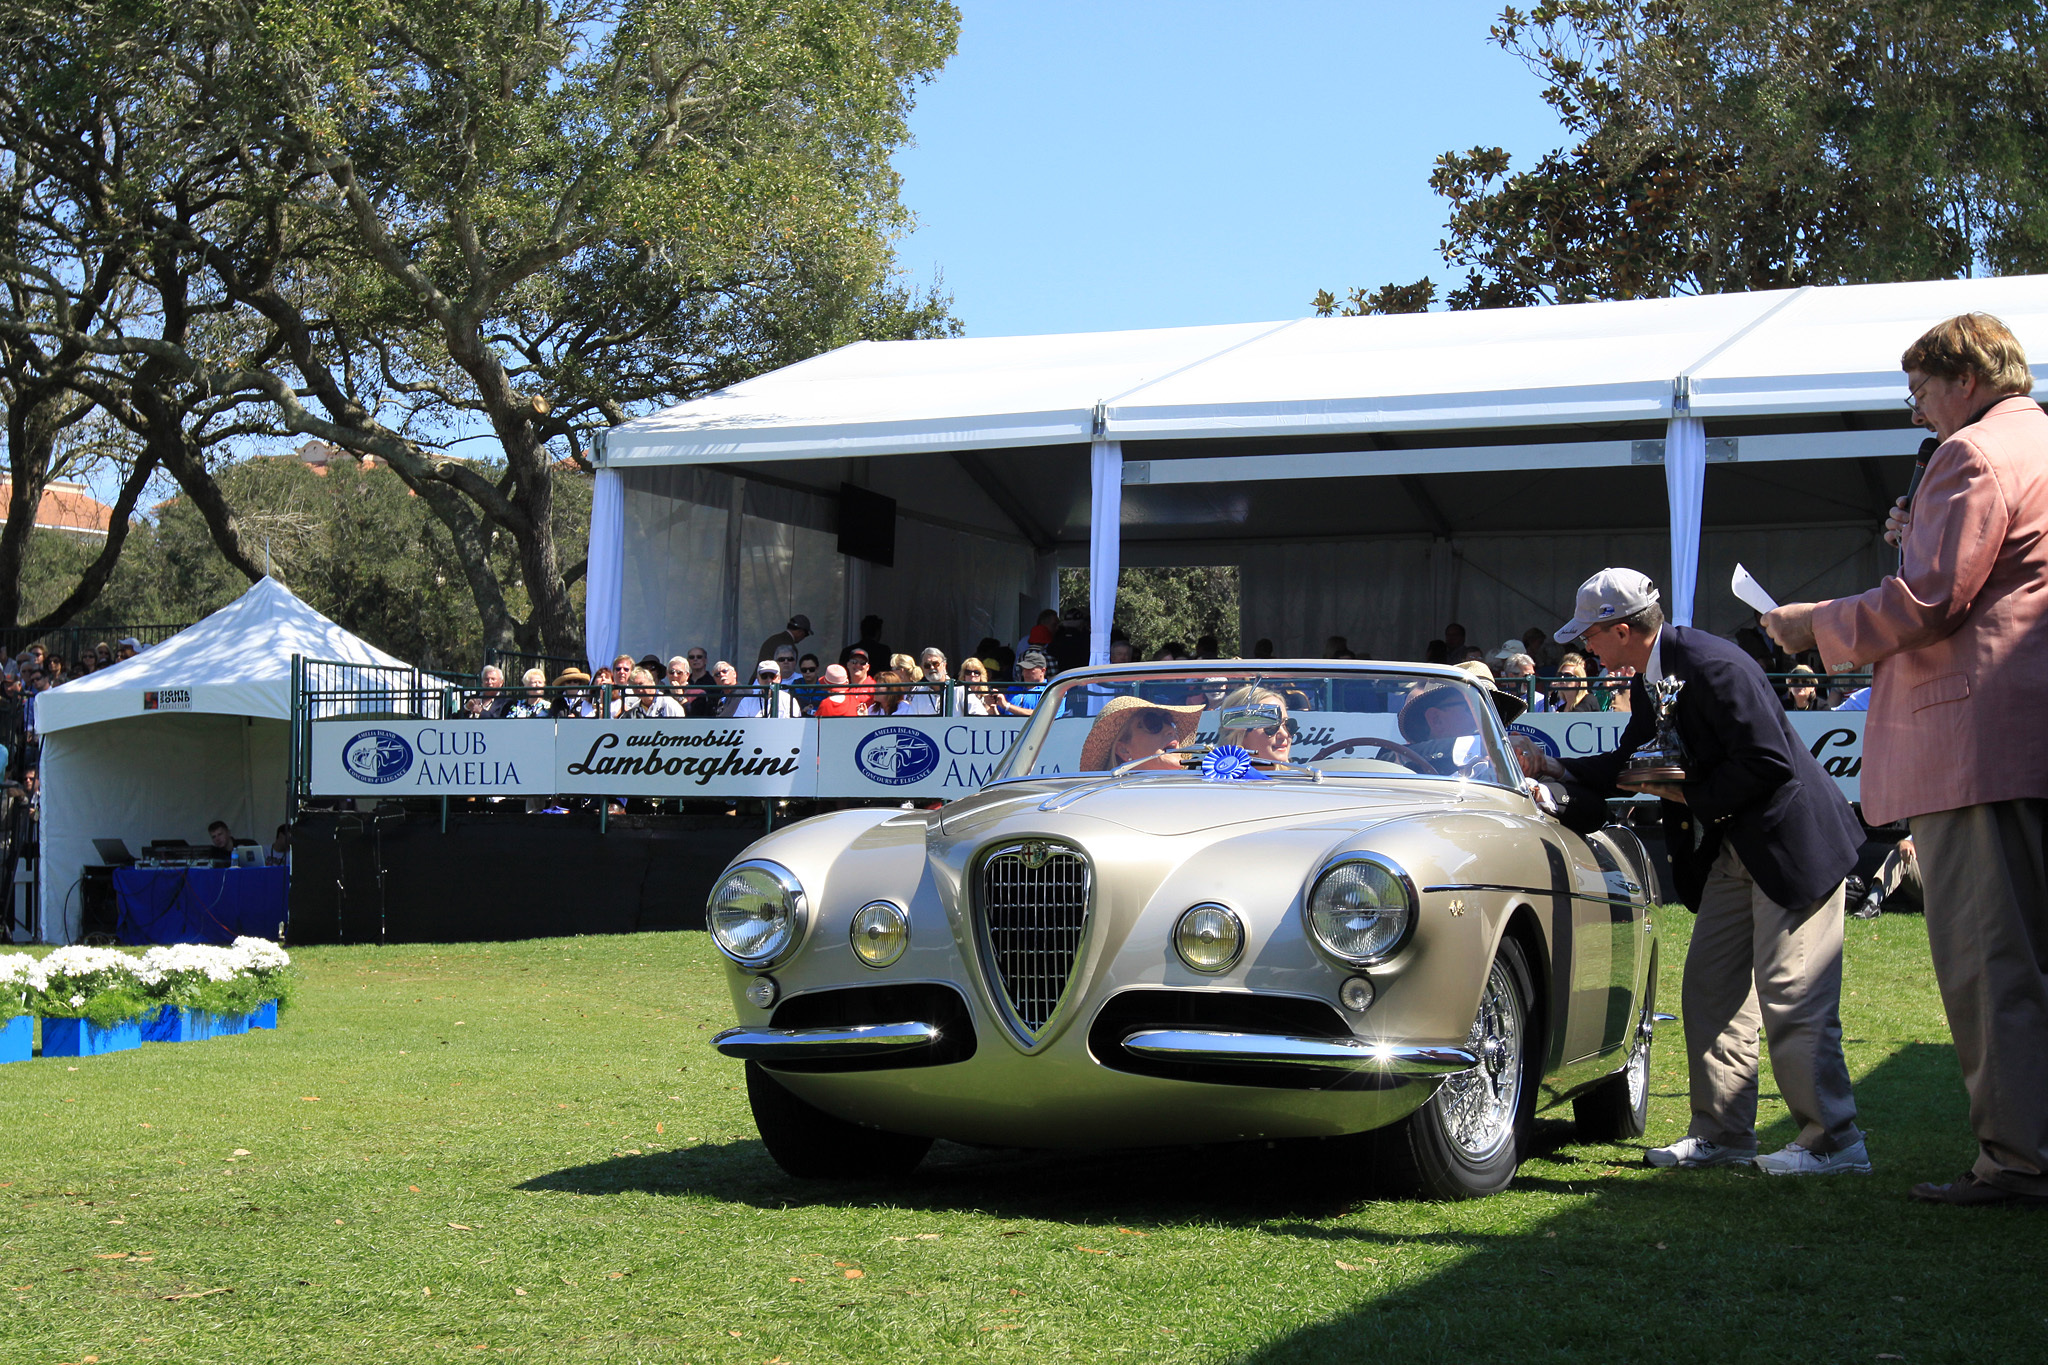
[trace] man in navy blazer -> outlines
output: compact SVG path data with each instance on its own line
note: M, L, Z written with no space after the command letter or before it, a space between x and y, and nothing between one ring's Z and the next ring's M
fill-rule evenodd
M1841 1046L1840 1001L1844 879L1856 862L1863 836L1860 822L1832 780L1796 736L1770 683L1755 661L1731 643L1701 630L1665 624L1652 581L1634 570L1610 567L1581 585L1574 619L1555 634L1560 643L1580 638L1610 668L1633 667L1630 722L1612 753L1545 763L1546 772L1602 799L1641 792L1659 797L1667 846L1680 897L1698 916L1683 976L1683 1011L1693 1114L1688 1136L1645 1157L1651 1166L1691 1168L1751 1161L1773 1175L1869 1171ZM1672 709L1673 728L1686 750L1686 780L1675 784L1629 781L1626 762L1655 733L1655 710L1647 684L1663 678L1683 683ZM1755 1134L1759 1023L1769 1040L1774 1074L1801 1132L1783 1151L1758 1157Z

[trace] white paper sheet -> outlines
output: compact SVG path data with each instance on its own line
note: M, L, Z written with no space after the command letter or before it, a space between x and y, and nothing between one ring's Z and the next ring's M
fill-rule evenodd
M1730 588L1737 598L1760 613L1766 613L1777 609L1779 605L1748 571L1744 566L1739 563L1735 566Z

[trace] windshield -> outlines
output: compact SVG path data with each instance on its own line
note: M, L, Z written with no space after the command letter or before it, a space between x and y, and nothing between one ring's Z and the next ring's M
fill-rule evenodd
M1128 769L1133 772L1198 772L1207 745L1235 745L1249 754L1256 771L1283 777L1291 765L1311 765L1329 777L1464 779L1518 786L1493 693L1460 671L1425 667L1337 669L1327 664L1289 668L1235 660L1085 670L1049 684L993 780Z

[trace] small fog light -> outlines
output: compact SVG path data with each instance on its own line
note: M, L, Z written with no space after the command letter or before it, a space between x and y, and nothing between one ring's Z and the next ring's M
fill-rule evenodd
M745 987L744 994L748 1002L758 1008L769 1009L776 1003L779 996L779 987L776 981L770 976L763 975L755 978Z
M904 910L889 901L876 901L863 906L852 919L850 933L851 946L862 962L872 968L886 967L901 957L908 944L908 926Z
M1207 973L1220 972L1234 964L1242 951L1244 934L1237 916L1223 905L1205 903L1191 907L1180 917L1174 934L1177 953L1190 968Z
M1340 1004L1351 1012L1362 1013L1371 1007L1376 997L1375 989L1370 979L1363 976L1353 976L1344 980L1339 989L1338 995Z

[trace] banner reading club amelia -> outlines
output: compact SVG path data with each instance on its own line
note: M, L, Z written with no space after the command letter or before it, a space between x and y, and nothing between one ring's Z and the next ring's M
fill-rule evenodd
M326 796L547 795L556 791L554 725L530 721L482 720L413 721L390 719L334 719L312 723L311 781L313 793Z

